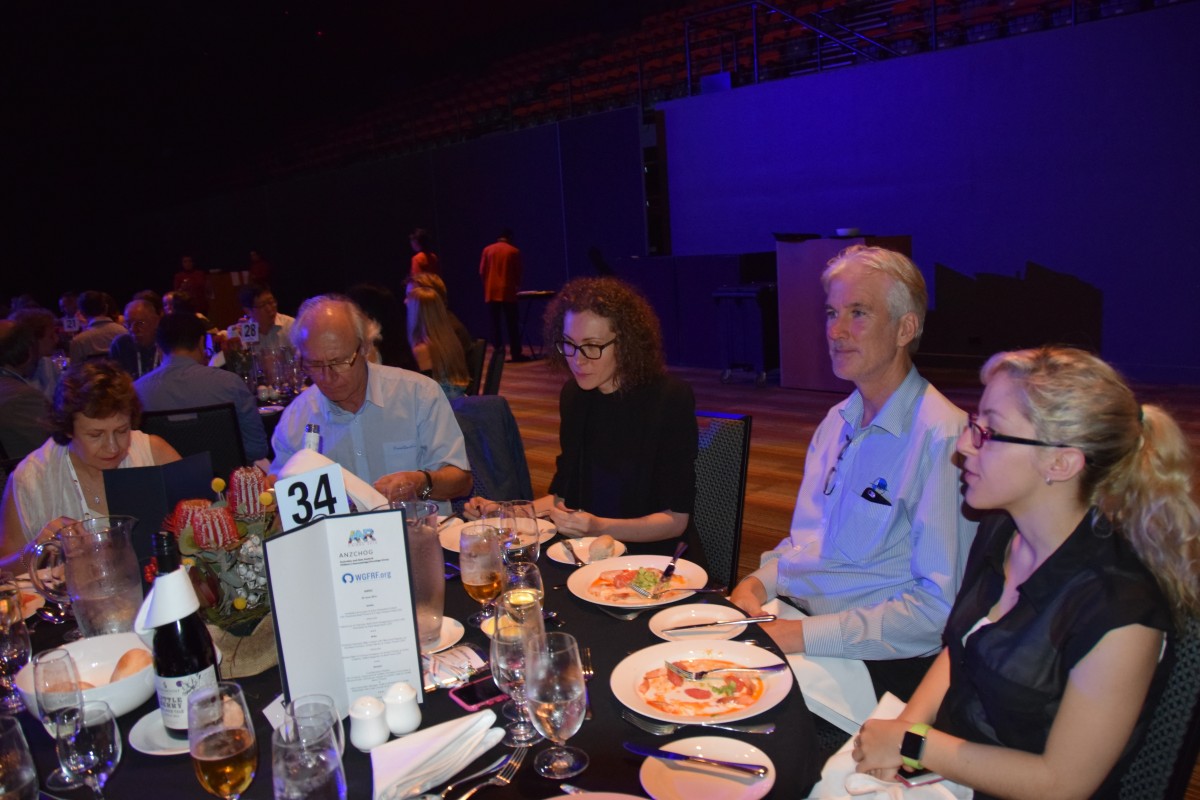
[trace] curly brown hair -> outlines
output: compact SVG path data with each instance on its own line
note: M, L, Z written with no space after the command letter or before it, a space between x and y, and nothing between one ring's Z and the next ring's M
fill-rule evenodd
M105 419L117 414L128 413L132 427L136 428L140 424L141 405L134 388L131 376L115 362L105 359L93 359L74 364L64 373L55 391L55 403L49 415L54 442L66 446L73 436L75 415L81 414L94 419Z
M570 372L566 358L557 351L556 343L563 337L564 321L567 312L580 313L589 311L608 320L617 337L615 351L617 364L615 377L618 390L630 389L647 383L665 374L665 367L660 322L652 307L642 294L630 285L616 278L576 278L565 284L545 311L543 339L548 346L548 364L557 371Z

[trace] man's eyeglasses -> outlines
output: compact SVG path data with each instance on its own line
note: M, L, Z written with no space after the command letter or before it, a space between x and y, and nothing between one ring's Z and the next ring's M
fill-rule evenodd
M977 449L981 448L988 441L992 441L1033 446L1063 448L1073 447L1073 445L1062 443L1053 443L1001 434L978 424L976 414L969 414L968 423L971 433L973 446Z
M329 374L340 376L348 373L353 367L359 356L357 349L350 358L326 362L317 362L300 359L300 369L310 377L314 379Z
M605 349L613 345L618 340L615 338L604 344L587 343L578 345L566 339L561 339L555 342L556 351L565 357L574 357L578 351L587 359L596 360L601 358Z
M273 308L277 307L277 301L274 297L270 297L255 303L253 307L257 309Z
M842 443L835 462L831 467L826 477L825 485L823 491L824 495L831 495L837 484L837 469L851 441L851 437L847 435Z

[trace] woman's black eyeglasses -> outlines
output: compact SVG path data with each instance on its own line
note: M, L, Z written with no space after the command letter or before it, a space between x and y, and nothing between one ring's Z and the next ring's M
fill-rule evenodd
M1053 443L1001 434L978 424L976 414L969 414L968 424L971 431L973 445L976 449L980 448L988 441L992 441L1033 446L1064 448L1073 447L1073 445L1062 443Z
M614 344L618 340L615 338L604 344L587 343L578 345L566 339L561 339L555 342L556 351L565 357L572 357L578 352L590 360L596 360L602 357L604 350Z

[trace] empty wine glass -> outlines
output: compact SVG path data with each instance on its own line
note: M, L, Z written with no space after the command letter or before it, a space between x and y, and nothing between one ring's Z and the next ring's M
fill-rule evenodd
M60 759L72 775L81 776L96 798L103 798L103 786L116 768L122 755L122 738L114 713L105 701L87 701L77 708L68 708L58 711L55 720L57 745Z
M23 621L10 622L7 617L0 624L0 713L16 714L25 709L25 705L13 683L13 677L30 660L31 648L27 627Z
M36 800L39 796L38 778L32 756L17 718L10 716L0 716L0 797L15 800Z
M520 500L502 502L496 512L505 562L509 564L521 562L536 563L540 553L540 536L533 501Z
M64 709L78 709L83 703L77 668L69 652L61 647L38 654L33 661L33 677L38 716L50 734L58 738L56 716ZM77 788L83 784L69 772L68 761L61 749L58 754L61 766L46 778L46 788L61 790Z
M528 721L525 690L526 649L534 638L544 633L541 604L529 590L512 590L502 595L497 607L495 619L495 630L491 640L491 669L496 685L511 697L517 709L518 719L507 727L504 743L513 747L529 745L541 738Z
M571 634L554 632L536 637L530 644L526 666L526 693L534 728L556 745L539 753L534 761L535 770L544 777L555 780L563 780L581 773L588 766L588 757L581 749L565 746L565 742L580 729L586 710L586 685L576 640Z
M468 595L481 604L481 611L469 617L467 622L478 628L489 615L489 605L499 594L503 588L504 566L501 556L499 535L497 529L491 525L478 522L464 525L460 532L460 559L461 581Z
M219 682L216 686L204 687L193 691L188 697L188 728L189 748L195 772L202 787L209 793L227 800L235 800L248 788L254 777L258 763L258 749L250 713L240 686L231 682Z
M288 718L286 723L294 726L296 736L305 740L319 736L330 731L336 744L339 757L344 753L345 737L343 724L332 698L323 694L309 694L295 698L284 707Z
M302 736L297 728L288 722L272 733L272 775L275 800L345 800L347 793L346 778L333 728L319 734L312 730Z

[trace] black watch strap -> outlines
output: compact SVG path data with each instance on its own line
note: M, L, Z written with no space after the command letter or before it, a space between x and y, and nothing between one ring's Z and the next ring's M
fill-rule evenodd
M428 470L422 469L418 471L425 476L425 485L422 489L419 494L420 499L424 500L429 499L432 494L433 486L433 480L431 474Z

